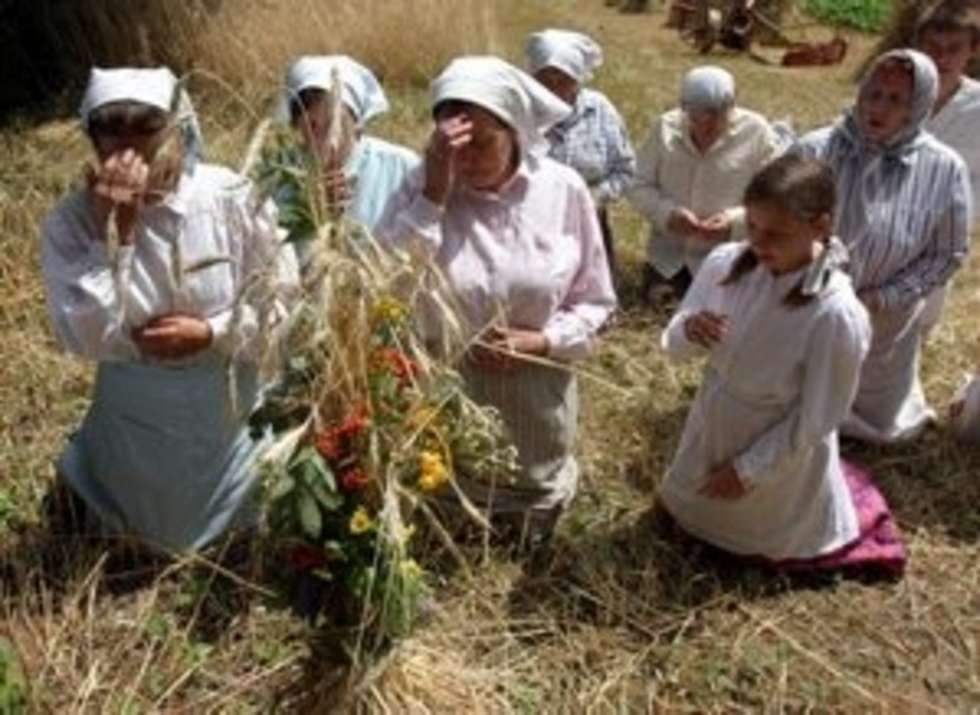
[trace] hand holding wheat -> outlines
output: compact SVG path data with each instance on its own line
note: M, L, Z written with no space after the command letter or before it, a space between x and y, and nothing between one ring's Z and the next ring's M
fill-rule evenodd
M126 245L131 244L133 231L148 185L150 170L148 165L139 154L130 149L111 154L105 161L91 161L85 168L85 180L96 225L108 229L107 225L113 216L120 243Z

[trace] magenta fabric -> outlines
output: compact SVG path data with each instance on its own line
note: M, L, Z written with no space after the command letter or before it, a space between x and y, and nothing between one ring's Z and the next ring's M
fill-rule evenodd
M813 559L795 559L766 562L778 570L794 572L865 568L882 571L890 575L899 576L903 574L906 562L906 553L897 525L892 516L884 497L873 483L868 473L856 466L841 459L842 470L858 517L859 535L856 540L832 552Z

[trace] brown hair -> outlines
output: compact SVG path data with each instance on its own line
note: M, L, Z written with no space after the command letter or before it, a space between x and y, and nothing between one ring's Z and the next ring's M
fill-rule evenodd
M975 48L980 40L980 8L976 3L969 0L954 0L938 5L920 19L915 28L915 37L917 41L925 31L949 32L962 31L969 31L972 36L971 43Z
M790 152L769 163L753 176L743 194L743 205L764 202L771 202L779 206L801 222L814 222L824 215L833 215L836 198L836 189L833 174L829 166L823 161L805 158ZM758 260L751 248L746 248L737 258L721 284L730 285L735 283L758 266ZM804 296L802 292L802 280L784 297L783 304L793 307L799 307L811 301L814 296Z
M167 126L170 114L160 108L136 101L118 101L105 104L93 110L87 117L87 129L89 136L95 142L101 137L116 135L126 131L132 131L147 135L159 132Z

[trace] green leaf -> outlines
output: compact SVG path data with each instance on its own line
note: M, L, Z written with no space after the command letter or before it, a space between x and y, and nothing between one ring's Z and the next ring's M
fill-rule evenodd
M295 482L293 478L288 475L282 475L275 483L269 493L269 499L272 501L278 501L292 492L295 486Z
M320 509L314 496L310 491L303 489L298 492L298 499L297 506L299 514L300 523L304 531L310 539L317 540L320 538L322 529L322 517Z

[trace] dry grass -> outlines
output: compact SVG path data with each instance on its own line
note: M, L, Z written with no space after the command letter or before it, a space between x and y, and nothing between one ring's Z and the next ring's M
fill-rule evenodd
M446 575L435 620L398 648L351 696L347 706L362 712L524 712L717 711L969 712L980 708L980 459L975 448L956 445L939 429L911 447L851 451L881 483L904 530L911 559L906 577L897 584L834 579L788 581L716 561L688 541L650 525L646 510L681 430L685 410L698 383L698 368L669 366L653 345L664 317L634 305L645 229L627 208L613 215L625 271L626 315L586 367L624 389L616 392L585 381L580 451L584 473L581 494L559 533L552 559L527 564L496 552L480 556L473 580ZM0 401L0 634L16 646L37 712L186 712L325 711L338 692L329 646L286 612L274 592L274 567L242 572L196 561L141 575L124 552L79 544L45 530L37 511L51 478L50 463L85 407L90 370L54 352L44 316L36 240L38 219L70 181L86 149L68 124L21 128L0 137L0 328ZM563 0L541 7L500 1L474 15L416 19L448 36L468 22L488 23L478 36L512 54L533 22L571 25L599 36L609 59L597 82L622 108L638 142L650 116L672 104L681 72L702 61L659 27L663 15L623 16L595 0ZM840 68L788 72L735 57L714 58L737 73L743 103L810 128L831 118L850 93L849 74L872 39L856 37L857 52ZM979 269L974 258L958 279L946 320L924 357L926 390L937 405L945 404L962 372L980 363ZM212 100L206 109L217 153L226 160L238 159L252 118L235 104ZM415 143L424 135L426 112L419 90L408 86L392 97L400 107L377 131ZM239 94L258 97L278 75L280 56L273 56L260 74L260 37L242 58L257 82ZM253 41L240 33L228 43Z

